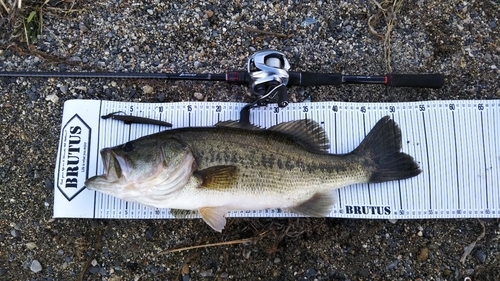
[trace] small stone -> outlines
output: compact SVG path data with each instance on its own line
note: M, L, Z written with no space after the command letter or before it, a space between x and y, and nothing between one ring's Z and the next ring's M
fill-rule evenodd
M27 90L28 95L31 101L35 101L39 98L39 94L35 91L29 90Z
M443 276L446 277L450 276L452 273L453 272L449 269L445 269L443 272Z
M205 277L211 277L213 276L213 272L212 269L210 269L201 271L200 272L201 277L207 278Z
M417 260L421 262L427 260L429 255L429 249L426 247L425 247L421 249L420 252L417 257Z
M182 274L186 275L189 274L190 270L188 264L185 263L182 267Z
M153 240L153 233L154 233L153 229L147 229L145 232L145 236L146 240L150 241Z
M62 86L59 86L60 91L64 94L66 94L68 90L68 86L64 85L60 85Z
M361 268L358 272L359 276L367 278L370 276L370 270L366 268L362 269Z
M117 82L113 81L112 80L111 85L112 87L116 87L117 86Z
M147 13L151 15L153 15L154 11L151 9L147 9Z
M0 268L0 276L2 276L6 274L7 270L3 268Z
M18 238L21 234L21 231L16 229L15 229L11 231L11 235L16 238L17 236Z
M188 273L187 275L183 275L182 277L182 281L189 281L190 280L190 276Z
M65 252L61 249L60 249L55 253L58 255L63 255L64 253Z
M199 101L203 100L204 97L202 93L197 92L196 91L193 95L195 99Z
M30 267L30 270L36 273L41 271L42 269L42 267L39 261L37 260L33 260Z
M90 266L88 270L91 274L95 274L95 273L99 272L100 268L97 266Z
M49 95L45 98L45 100L50 101L52 101L54 103L58 103L59 99L57 95L53 94Z
M214 14L214 12L210 10L208 10L205 12L208 18L211 18Z
M388 265L386 267L387 270L391 270L396 268L397 267L399 262L398 261L397 259L396 261L394 261Z
M306 272L306 276L310 279L314 277L317 273L318 272L314 269L308 269Z
M280 257L279 259L278 257L274 259L274 262L275 264L280 263L281 259L280 261Z
M486 259L487 255L481 250L477 250L475 254L476 258L482 263L484 263Z
M29 242L24 245L30 250L32 250L36 248L38 246L33 242Z
M142 89L145 94L151 94L154 90L154 88L148 85L144 85Z

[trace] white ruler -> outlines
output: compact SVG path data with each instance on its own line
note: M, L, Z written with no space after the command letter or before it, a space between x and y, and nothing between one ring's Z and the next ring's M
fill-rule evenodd
M306 118L316 120L325 128L331 143L330 153L347 153L353 150L381 117L389 114L402 129L403 151L414 157L423 171L420 175L411 179L378 184L353 185L337 190L338 199L331 212L330 217L399 219L418 218L453 218L500 217L500 100L471 101L457 100L395 103L356 103L334 102L294 103L283 109L272 105L251 110L251 123L265 127L269 127L281 122ZM104 173L99 153L100 149L124 143L142 136L169 129L153 125L127 125L120 121L99 118L113 112L122 111L126 114L151 118L172 123L174 127L212 126L219 121L238 120L240 110L245 104L240 103L196 102L162 103L134 103L103 101L73 100L65 103L55 176L55 186L54 217L115 218L172 218L168 209L151 209L136 203L129 203L101 193L88 190L83 185L86 178ZM228 217L288 217L297 215L277 210L230 212Z

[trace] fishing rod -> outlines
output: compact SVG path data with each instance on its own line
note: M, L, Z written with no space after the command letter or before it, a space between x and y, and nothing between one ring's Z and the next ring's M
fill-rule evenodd
M283 53L275 50L265 50L256 53L249 57L246 71L235 71L219 74L175 73L117 73L93 72L0 72L0 77L45 77L68 78L101 78L124 79L153 79L176 80L211 81L223 81L233 84L248 85L251 91L256 97L255 101L244 107L240 121L249 120L243 112L258 106L264 106L271 102L277 102L279 107L286 107L289 101L287 88L291 86L311 86L353 84L380 84L391 87L441 88L444 83L444 76L438 73L430 74L388 74L384 76L354 76L335 73L289 72L290 64Z

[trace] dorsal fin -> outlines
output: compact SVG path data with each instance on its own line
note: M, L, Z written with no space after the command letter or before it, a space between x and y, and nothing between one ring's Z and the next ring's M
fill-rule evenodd
M282 133L291 137L299 144L305 149L315 153L327 153L330 147L328 138L324 130L317 122L310 120L303 120L291 121L278 124L269 128L268 130Z
M242 123L238 121L230 120L226 121L222 121L215 124L215 127L221 127L236 128L250 130L263 130L263 129L257 126L253 125L249 123Z

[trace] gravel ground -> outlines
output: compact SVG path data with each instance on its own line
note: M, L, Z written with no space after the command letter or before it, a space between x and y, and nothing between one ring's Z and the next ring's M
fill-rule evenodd
M199 220L92 220L52 218L54 168L63 102L74 98L153 102L171 102L203 99L218 101L252 101L247 87L215 83L177 82L141 80L32 78L0 78L0 280L203 280L500 280L500 220L406 220L393 223L383 220L299 219L231 219L223 234L215 233ZM0 24L0 71L52 71L179 72L215 73L244 69L247 57L257 50L276 49L286 53L294 71L337 72L355 75L382 75L390 70L394 73L444 73L447 83L441 90L395 88L372 86L311 87L289 89L293 100L299 102L310 96L313 102L327 100L384 102L447 99L500 99L500 2L496 0L443 1L433 0L404 1L398 13L380 10L395 1L380 1L380 8L373 1L361 0L327 1L242 1L200 0L178 1L104 1L49 1L43 8L43 30L37 42L29 45L17 38L10 38L13 22L0 5L3 18ZM161 254L166 249L236 240L253 238L250 242ZM477 243L464 262L460 261L465 249L478 238ZM15 12L18 17L30 13L30 1L23 1L26 9ZM250 31L247 27L287 35L283 37ZM318 21L308 26L300 25L308 17ZM389 26L392 30L389 42L382 40ZM386 55L390 49L390 64Z

